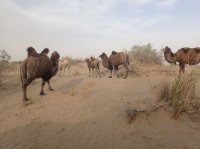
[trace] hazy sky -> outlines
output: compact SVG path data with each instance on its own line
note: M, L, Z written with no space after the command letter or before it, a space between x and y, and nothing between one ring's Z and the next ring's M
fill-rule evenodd
M0 0L0 17L1 21L0 26L0 49L6 49L12 57L13 60L23 60L26 56L26 48L29 46L33 46L38 52L47 47L52 51L57 50L62 56L85 57L92 55L96 56L100 55L103 51L110 54L111 50L119 51L124 49L129 50L133 44L144 44L151 42L155 48L159 49L167 45L175 51L176 49L187 46L192 47L200 46L200 0Z

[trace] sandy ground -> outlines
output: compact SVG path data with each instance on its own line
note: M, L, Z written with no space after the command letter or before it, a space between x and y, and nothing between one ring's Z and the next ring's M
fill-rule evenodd
M127 124L126 109L130 108L138 110L143 110L152 105L155 101L152 89L152 85L167 77L173 78L176 74L172 71L177 71L178 66L168 68L162 67L157 68L149 67L142 69L137 68L131 73L127 79L113 77L112 80L108 78L105 70L101 68L102 73L100 78L92 77L88 77L88 71L85 64L71 67L71 77L69 80L68 76L61 77L57 74L51 81L54 91L49 91L45 85L45 96L39 96L41 79L34 81L28 88L28 96L33 103L27 107L22 107L22 96L21 85L19 77L19 68L9 71L4 72L2 77L3 85L0 90L0 149L99 149L130 149L137 148L146 149L167 148L171 149L175 148L186 149L200 149L200 123L196 122L192 122L186 117L182 117L177 120L170 118L170 114L164 110L160 110L147 117L141 113L131 124ZM165 72L166 69L173 72ZM159 72L154 70L162 70Z

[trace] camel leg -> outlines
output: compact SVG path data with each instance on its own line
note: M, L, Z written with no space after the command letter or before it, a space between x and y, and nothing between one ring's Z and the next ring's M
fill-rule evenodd
M64 72L63 76L65 76L65 72L66 66L64 66Z
M185 63L179 63L179 73L181 76L182 71L184 74L185 70Z
M62 77L61 72L62 74L62 69L61 68L59 69L60 73L60 77Z
M53 90L50 84L50 80L47 81L49 88L49 90L52 91L53 91Z
M96 72L96 76L97 78L99 74L98 70L98 67L95 67Z
M89 68L89 78L90 76L91 68Z
M45 95L43 90L45 83L45 82L46 81L42 80L41 88L40 95Z
M23 98L23 103L25 103L26 105L26 103L29 99L27 97L27 89L28 85L35 79L29 79L23 82L26 82L22 84Z
M117 73L118 67L119 66L114 66L114 72L117 76L119 79L119 74Z
M126 70L126 74L124 78L125 80L127 78L129 69L128 70L128 65L127 64L125 65L124 66Z
M110 70L110 74L109 78L112 78L112 70Z

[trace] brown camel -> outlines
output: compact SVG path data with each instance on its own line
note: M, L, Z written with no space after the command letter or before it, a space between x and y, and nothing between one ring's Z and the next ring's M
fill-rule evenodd
M128 74L129 57L129 56L123 52L118 52L120 53L113 51L112 52L109 58L108 57L104 52L100 55L101 59L102 59L102 63L104 66L105 67L109 69L110 70L110 74L109 78L112 78L112 71L114 68L114 72L117 76L118 78L119 76L116 72L117 69L118 71L118 66L120 65L124 65L124 66L126 70L126 74L124 78L127 78Z
M65 71L67 67L69 74L69 79L70 77L70 64L68 60L63 58L62 58L60 59L59 60L59 65L60 77L62 72L62 70L64 74L62 75L65 75Z
M20 69L20 76L22 84L23 98L23 102L27 105L28 98L27 97L27 88L30 83L35 79L38 78L42 78L42 85L40 93L40 95L44 95L43 86L44 88L45 82L47 82L49 86L49 90L53 90L51 86L50 85L50 79L57 73L58 69L58 60L60 56L56 51L53 52L50 59L47 55L49 51L47 48L43 50L39 55L32 46L27 48L28 56L22 63Z
M194 65L198 64L199 62L200 64L200 48L196 47L198 48L189 48L187 47L179 49L176 53L172 53L171 49L169 47L165 47L164 50L164 56L167 62L176 64L177 61L179 64L180 70L179 68L179 73L183 72L184 74L185 68L185 64Z
M100 65L99 64L99 60L95 58L91 57L92 58L86 58L85 60L87 64L89 71L89 76L90 78L90 73L92 69L92 74L94 69L96 70L96 74L99 75L100 71L99 67Z
M99 57L100 57L102 61L102 65L106 68L108 69L108 62L109 60L107 55L103 52Z

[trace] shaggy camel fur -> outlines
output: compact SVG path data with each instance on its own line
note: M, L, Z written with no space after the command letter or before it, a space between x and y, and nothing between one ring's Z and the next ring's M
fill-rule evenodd
M128 71L129 59L128 55L122 52L118 52L120 53L113 51L112 52L109 58L108 57L105 53L103 53L99 56L102 58L102 64L103 64L110 70L110 74L109 78L112 78L112 71L114 68L114 72L117 76L118 78L119 76L116 72L117 69L118 71L118 66L120 65L124 65L124 66L126 70L126 74L124 78L127 78L128 74Z
M98 76L100 72L99 65L100 67L99 62L99 60L95 58L91 57L92 58L86 58L85 60L87 64L89 71L89 76L90 78L90 73L92 69L92 74L94 69L95 69Z
M99 57L101 58L102 64L105 68L109 69L108 66L108 62L109 60L107 55L103 52Z
M185 64L194 65L198 64L199 62L200 64L200 48L196 47L198 48L187 48L189 47L179 49L176 53L172 53L171 49L169 47L165 47L164 50L164 56L167 62L176 64L177 61L179 64L180 70L179 68L179 73L183 72L184 74L185 68Z
M60 75L61 77L62 70L64 74L62 75L65 75L65 71L67 67L68 68L69 76L70 79L70 64L68 60L63 58L62 58L60 59L59 60L59 66Z
M27 48L28 56L22 63L20 69L20 76L22 84L23 97L23 101L25 104L26 105L28 100L27 95L27 88L30 83L35 79L38 78L42 78L42 85L40 93L40 95L44 95L43 86L44 88L45 82L47 82L49 86L49 90L53 90L51 86L50 85L50 79L57 73L58 69L58 60L60 56L56 51L53 52L50 59L47 55L49 51L49 49L44 49L39 55L32 46Z

